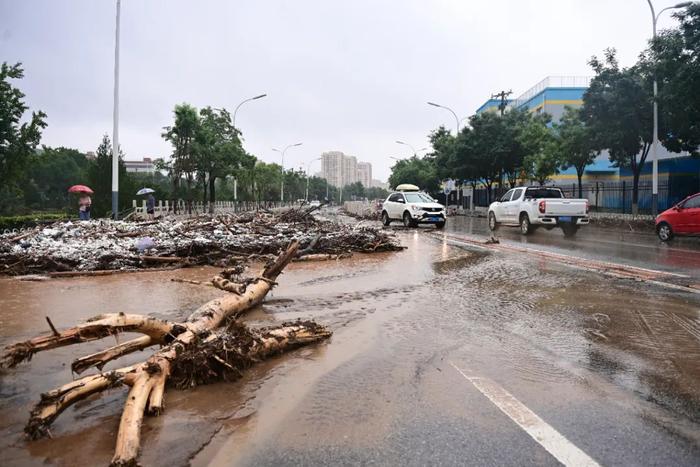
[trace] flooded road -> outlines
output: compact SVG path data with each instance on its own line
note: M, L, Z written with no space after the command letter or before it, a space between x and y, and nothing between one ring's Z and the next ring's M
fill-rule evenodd
M518 228L500 226L494 234L499 240L519 245L523 245L547 251L577 255L585 258L621 262L628 265L686 274L700 284L700 237L678 237L667 243L661 242L653 231L628 231L624 228L608 228L591 225L580 228L575 238L565 238L560 228L548 230L541 228L527 236L521 235ZM490 237L491 233L486 219L460 216L450 218L445 228L446 232Z
M398 232L406 252L356 256L335 262L291 264L266 302L244 319L264 323L310 317L330 327L335 333L330 341L261 363L236 383L221 383L186 391L168 390L165 415L144 421L141 463L149 465L407 464L557 465L563 456L578 452L600 464L693 465L700 463L700 296L576 270L552 263L523 261L522 255L461 249L418 231ZM0 346L46 330L46 314L60 328L104 311L140 312L180 320L219 291L193 285L169 282L170 277L207 280L215 270L207 268L34 283L0 279ZM69 363L75 357L101 348L97 342L39 354L29 363L0 374L0 416L2 465L39 465L108 464L126 391L117 387L106 396L70 407L53 425L53 439L29 443L20 434L30 408L41 392L71 379ZM517 422L530 412L560 437L558 448L536 439ZM130 357L134 361L144 359L147 351Z

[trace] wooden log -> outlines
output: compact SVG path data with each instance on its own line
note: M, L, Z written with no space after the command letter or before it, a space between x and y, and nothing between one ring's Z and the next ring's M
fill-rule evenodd
M319 261L336 260L351 257L351 254L306 254L308 255L301 256L294 259L295 262L306 261Z
M194 312L184 323L188 330L180 334L174 342L165 347L149 358L145 365L137 369L135 380L127 400L120 424L112 465L130 465L136 462L140 445L140 430L147 401L156 379L162 378L167 379L170 374L172 360L203 333L207 333L220 326L222 322L228 318L235 318L244 311L260 303L272 287L273 282L298 251L299 243L296 241L272 263L265 268L261 277L251 284L242 295L230 294L207 303Z
M49 272L48 276L55 278L90 276L102 276L125 273L155 272L164 271L168 271L181 268L187 265L187 263L183 263L176 266L156 268L136 269L101 270L83 271L59 271Z
M48 435L50 425L61 412L74 403L91 395L121 384L125 375L133 371L135 367L131 366L101 374L88 376L74 381L55 389L42 394L40 402L32 410L29 421L25 427L25 432L32 439L37 439Z
M57 332L52 326L52 333L43 335L5 347L5 351L0 362L0 366L13 367L25 360L30 360L34 353L60 347L96 340L122 332L137 332L148 335L155 343L166 343L186 329L181 325L141 315L118 313L97 316L80 325Z
M190 257L157 256L153 256L144 255L137 257L141 260L150 262L171 263L176 262L181 263L185 263L190 261Z
M152 337L145 335L119 344L99 352L76 359L71 363L71 368L74 373L80 374L93 366L101 370L107 363L133 352L142 350L157 343Z

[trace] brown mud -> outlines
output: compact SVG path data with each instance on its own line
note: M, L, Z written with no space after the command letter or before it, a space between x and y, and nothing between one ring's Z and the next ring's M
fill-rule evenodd
M465 351L473 368L497 380L507 380L515 387L531 384L560 384L575 379L621 398L624 404L690 437L700 421L700 306L698 298L545 263L528 264L516 255L465 251L416 232L400 232L400 240L408 249L399 253L357 254L345 260L290 264L263 305L245 317L245 322L263 326L290 320L311 318L335 331L329 342L260 363L234 383L217 383L185 391L171 390L166 395L167 415L144 420L142 465L243 465L284 460L283 454L343 445L359 449L375 446L395 430L396 420L409 416L416 403L447 419L458 410L439 382L447 359ZM0 342L2 346L48 329L43 316L49 315L57 328L66 327L102 311L147 312L153 316L180 321L200 304L222 293L214 288L169 281L173 278L208 281L217 269L204 267L163 272L34 282L0 279ZM117 388L101 398L88 400L68 409L52 426L52 438L29 443L21 434L29 412L41 391L70 380L70 360L100 348L98 342L36 355L31 362L0 374L0 449L3 465L106 465L111 458L125 391ZM146 354L138 353L108 365L107 369L142 360Z

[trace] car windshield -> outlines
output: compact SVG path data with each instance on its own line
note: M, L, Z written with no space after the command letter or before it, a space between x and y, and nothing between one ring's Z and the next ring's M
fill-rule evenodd
M408 203L423 203L425 202L430 203L435 202L430 197L424 194L420 193L405 193L404 195Z
M543 198L563 198L562 192L556 188L544 188L541 187L537 188L527 188L525 197L526 199Z

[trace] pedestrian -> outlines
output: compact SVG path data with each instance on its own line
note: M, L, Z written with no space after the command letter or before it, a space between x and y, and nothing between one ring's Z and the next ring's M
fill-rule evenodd
M146 208L149 219L154 219L155 207L155 202L156 202L155 198L152 193L149 193L146 202Z
M90 220L91 200L90 196L86 193L83 193L79 199L79 220Z

